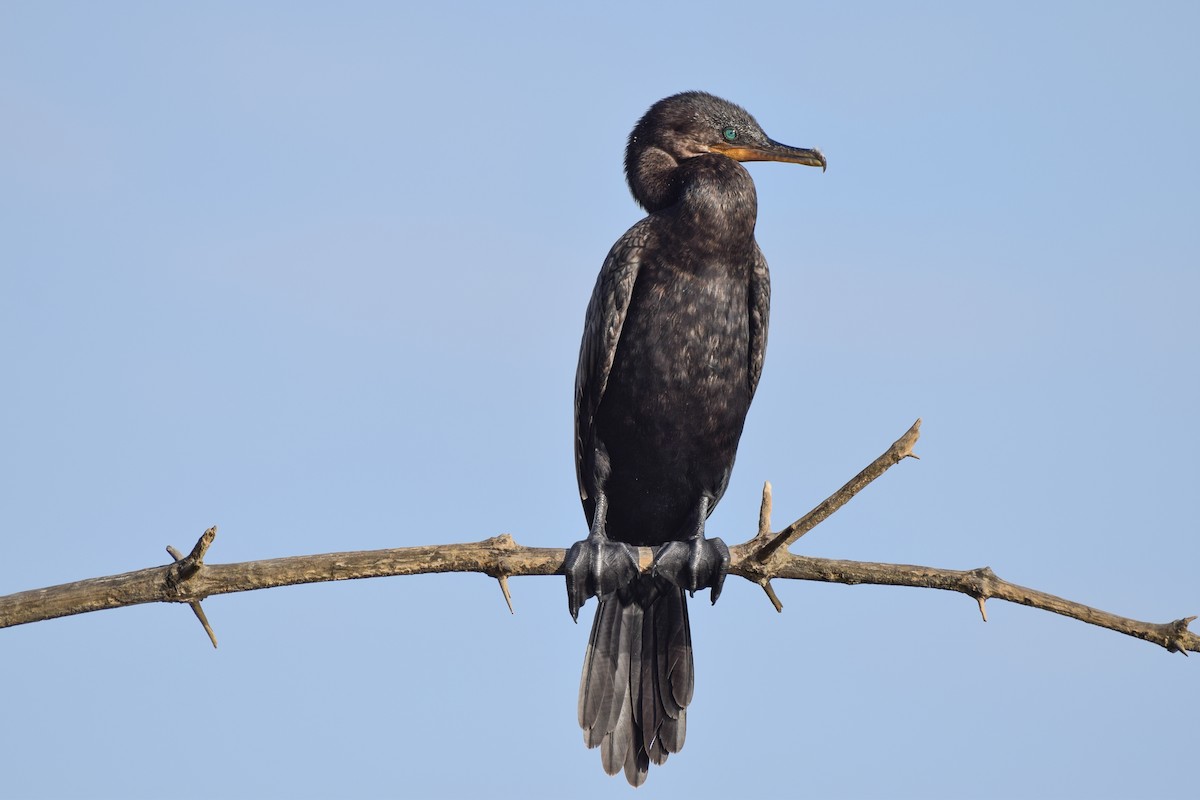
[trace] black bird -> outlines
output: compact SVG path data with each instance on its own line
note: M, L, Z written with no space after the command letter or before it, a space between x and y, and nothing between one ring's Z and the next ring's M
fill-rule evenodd
M590 595L600 598L581 677L578 714L587 747L600 746L603 766L611 776L623 768L631 785L644 783L650 762L661 764L684 744L686 708L693 693L693 662L685 594L707 586L715 603L729 563L729 550L721 540L704 538L705 522L727 487L744 421L762 370L768 328L769 282L768 266L754 239L757 209L755 185L740 161L779 161L826 167L825 157L817 150L788 147L770 139L746 110L705 92L684 92L655 103L631 131L625 155L626 177L635 200L650 213L617 240L604 262L586 312L575 392L575 449L578 485L590 533L570 549L564 568L572 617ZM660 546L649 573L639 573L635 546Z

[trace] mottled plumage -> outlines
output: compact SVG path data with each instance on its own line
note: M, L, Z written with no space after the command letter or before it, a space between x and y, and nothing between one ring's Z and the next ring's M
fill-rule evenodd
M825 167L819 152L790 148L770 140L745 110L706 93L690 91L656 103L633 129L626 152L626 174L634 197L650 213L616 242L603 265L587 309L576 382L575 449L579 490L591 534L572 548L565 566L572 615L591 594L600 598L581 678L579 719L588 747L600 746L604 767L611 775L622 769L633 786L644 782L650 761L659 765L682 747L693 686L693 660L684 591L709 586L715 603L728 561L728 550L719 539L704 539L704 523L727 488L745 418L761 374L767 338L770 290L767 264L753 237L758 203L752 178L738 160L782 160ZM650 573L639 574L631 546L663 546Z

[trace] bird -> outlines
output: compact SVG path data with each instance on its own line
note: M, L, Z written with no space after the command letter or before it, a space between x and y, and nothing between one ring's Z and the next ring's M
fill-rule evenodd
M586 310L575 385L575 458L579 492L590 532L570 548L564 562L569 610L574 620L589 596L599 598L581 675L577 716L588 748L600 747L602 764L609 776L622 772L633 787L644 783L651 763L660 765L682 748L695 680L686 595L707 587L715 604L731 557L720 538L705 538L705 523L727 488L746 416L763 370L771 293L767 263L754 238L758 202L754 182L741 161L779 161L826 168L826 159L819 150L791 147L770 139L746 109L705 92L689 90L655 102L634 126L625 149L624 168L631 195L648 214L616 241L605 259ZM649 570L640 572L636 547L658 548Z

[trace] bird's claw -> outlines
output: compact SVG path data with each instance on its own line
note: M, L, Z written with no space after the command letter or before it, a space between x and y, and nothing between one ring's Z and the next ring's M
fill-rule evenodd
M653 574L662 576L676 586L686 590L693 596L696 590L706 587L711 587L711 602L715 603L720 595L727 570L730 564L730 551L720 538L707 539L701 535L682 541L671 541L661 547L652 566Z
M599 599L629 584L639 572L636 552L630 545L620 542L614 542L602 535L591 534L587 539L575 543L569 550L563 566L571 616L577 621L578 612L587 598L595 596Z

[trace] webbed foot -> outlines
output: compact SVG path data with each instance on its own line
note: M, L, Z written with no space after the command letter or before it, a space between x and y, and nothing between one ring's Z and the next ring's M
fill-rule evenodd
M610 541L604 534L593 531L586 539L575 543L568 552L563 568L565 573L569 607L572 618L577 621L578 612L588 597L594 596L598 599L627 585L636 577L639 571L636 551L627 543Z
M721 592L726 572L730 563L730 551L720 538L705 539L701 533L685 540L668 542L660 548L652 567L653 574L662 576L675 585L686 590L693 596L697 589L711 587L711 603L716 602Z

